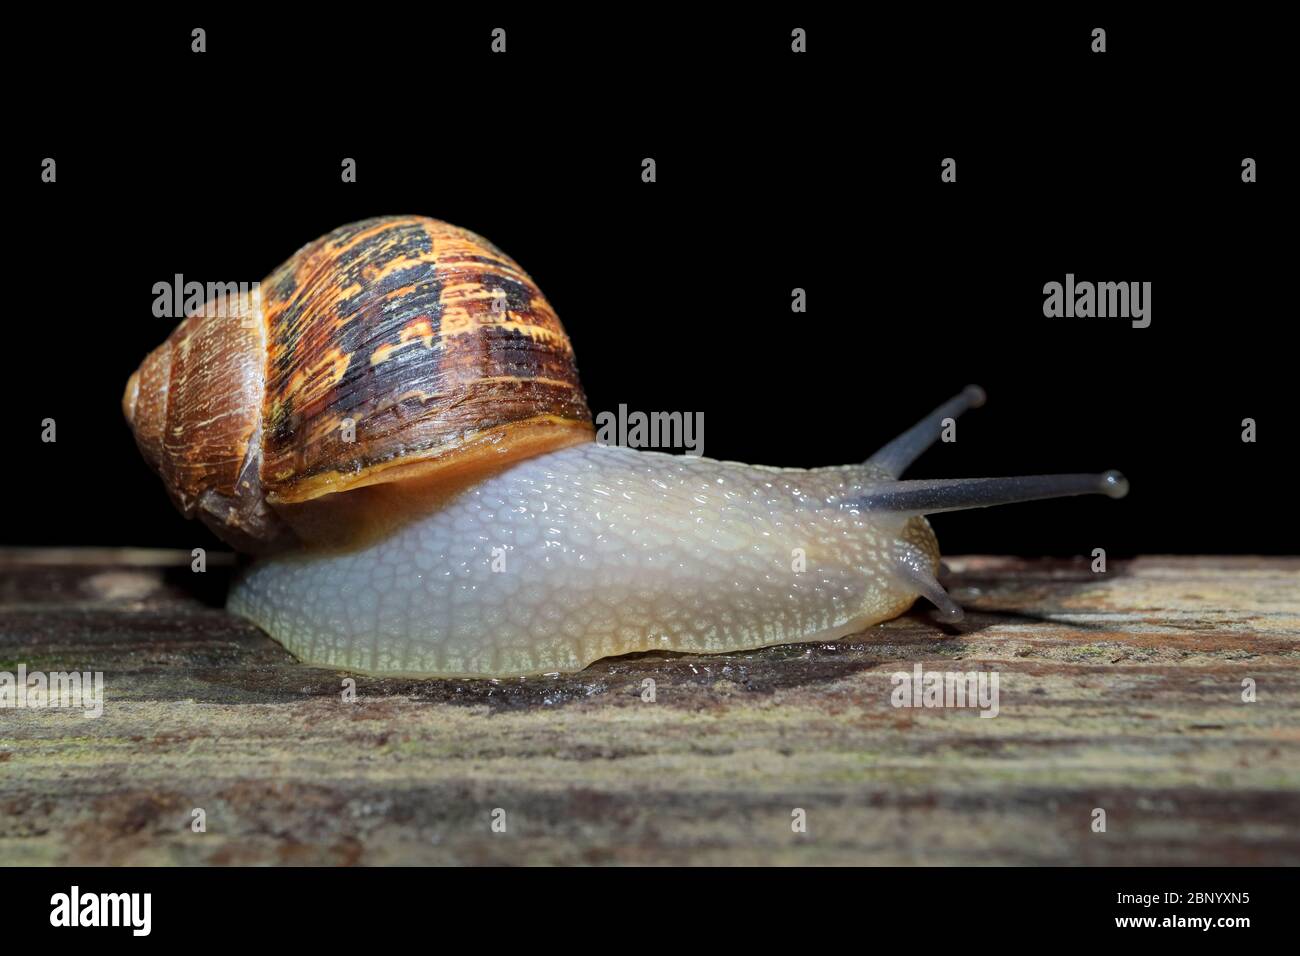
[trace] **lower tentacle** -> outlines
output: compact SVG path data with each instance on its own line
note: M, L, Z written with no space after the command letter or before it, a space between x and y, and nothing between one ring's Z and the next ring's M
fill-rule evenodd
M925 557L912 547L905 546L899 549L895 574L901 586L914 591L928 600L939 610L944 619L950 622L960 621L964 616L964 611L952 598L936 577Z

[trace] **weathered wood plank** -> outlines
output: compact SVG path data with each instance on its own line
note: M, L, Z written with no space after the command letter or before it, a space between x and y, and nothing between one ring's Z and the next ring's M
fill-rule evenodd
M957 627L936 625L927 608L835 644L790 646L715 658L648 654L599 662L580 674L495 682L356 679L358 701L343 703L339 673L301 666L266 636L218 609L229 568L191 575L188 555L153 552L0 552L0 671L104 671L106 704L99 720L58 709L0 709L0 863L1121 863L1300 863L1300 558L1140 558L1094 576L1084 562L975 557L951 559L953 593L971 612ZM891 675L919 664L927 671L998 671L999 716L982 720L974 710L895 708ZM791 832L792 809L807 811L808 832ZM1091 832L1092 810L1107 811L1107 833ZM1258 702L1242 702L1242 679L1257 681ZM190 831L193 808L207 813L207 833ZM490 830L493 808L506 810L506 833ZM656 681L655 702L641 700L646 678Z

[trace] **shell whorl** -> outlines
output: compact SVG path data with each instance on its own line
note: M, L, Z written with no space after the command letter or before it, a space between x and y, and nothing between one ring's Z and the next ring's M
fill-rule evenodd
M292 534L267 503L260 477L262 418L265 372L265 331L252 296L231 296L215 308L186 317L166 340L147 356L130 379L123 397L123 410L146 462L159 473L175 505L187 517L198 517L228 542L250 552L277 547L292 541Z

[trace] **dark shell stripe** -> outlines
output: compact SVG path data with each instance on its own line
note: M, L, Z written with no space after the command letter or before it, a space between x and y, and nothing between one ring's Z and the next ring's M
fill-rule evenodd
M396 216L347 225L303 248L263 283L268 342L262 477L273 501L296 501L341 488L385 464L441 457L478 433L512 423L536 420L590 424L590 415L577 376L572 349L556 315L529 277L509 257L473 233L432 219ZM345 442L344 421L354 422L355 442Z

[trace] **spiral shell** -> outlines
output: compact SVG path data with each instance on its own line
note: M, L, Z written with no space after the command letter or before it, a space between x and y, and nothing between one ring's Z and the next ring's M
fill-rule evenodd
M343 226L301 249L260 284L260 302L250 293L225 308L188 316L130 379L122 404L145 458L161 474L177 506L188 516L197 515L225 539L245 550L265 550L295 537L282 519L287 506L370 485L428 477L473 463L501 463L591 439L591 420L569 340L555 313L529 276L508 256L472 232L424 217L384 217Z

